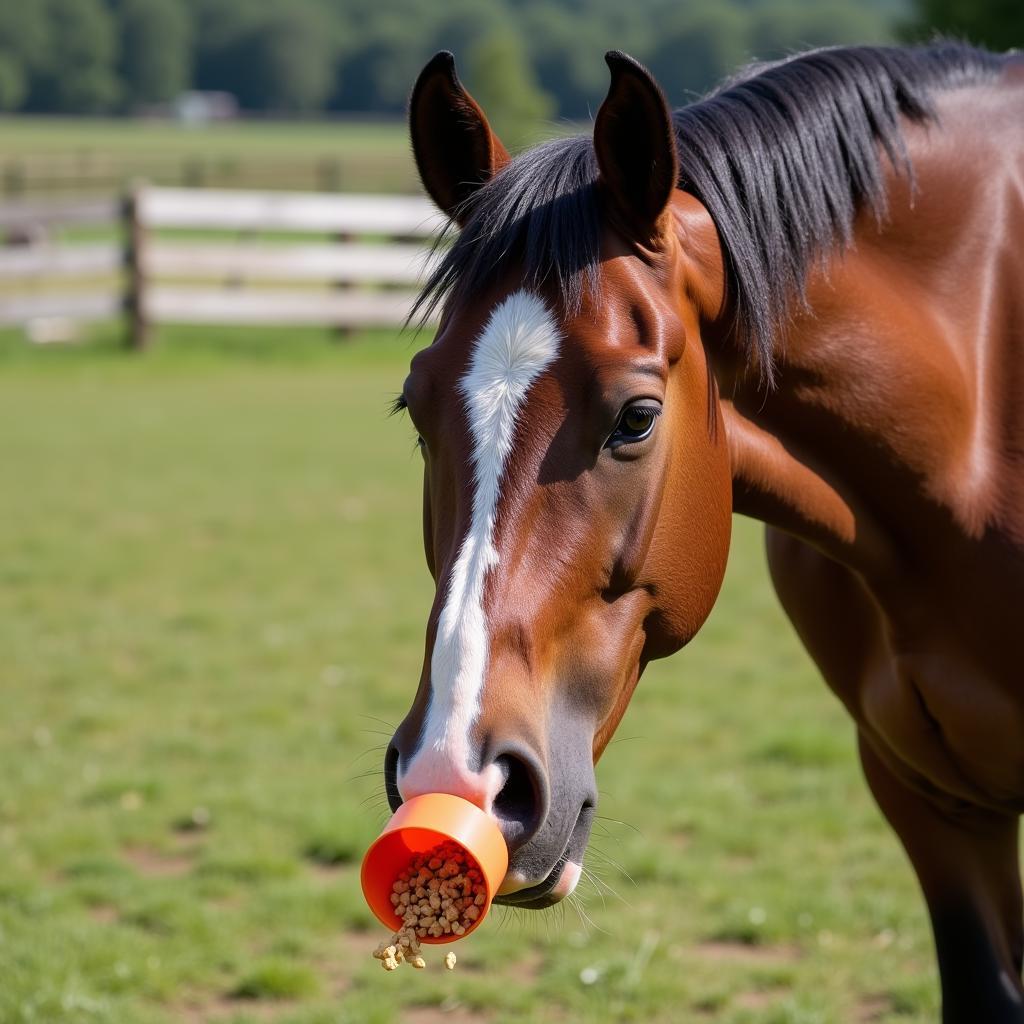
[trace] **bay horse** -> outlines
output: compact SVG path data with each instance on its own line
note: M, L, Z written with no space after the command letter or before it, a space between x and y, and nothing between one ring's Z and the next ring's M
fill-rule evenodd
M597 799L593 771L647 664L685 646L709 615L724 576L733 512L764 521L771 580L801 640L854 721L867 784L909 855L931 914L946 1024L1024 1022L1018 823L1024 792L1024 60L948 42L922 47L820 49L744 72L705 99L672 113L647 69L618 51L606 55L612 81L590 134L547 142L511 159L443 52L426 64L410 97L410 137L423 186L454 225L418 303L418 312L442 311L436 339L416 355L395 408L408 409L424 460L424 552L436 585L418 691L385 756L385 784L392 807L419 793L445 790L476 802L500 823L511 855L499 902L538 909L566 897L578 880Z

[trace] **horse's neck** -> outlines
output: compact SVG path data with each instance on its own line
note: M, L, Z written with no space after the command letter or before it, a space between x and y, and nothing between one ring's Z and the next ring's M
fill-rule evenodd
M863 571L891 563L891 545L905 543L907 525L937 509L953 529L971 538L995 527L1024 546L1024 514L1024 490L1024 356L1019 349L1024 326L1024 253L1017 242L1024 228L1024 85L945 93L939 96L941 127L906 129L918 190L894 173L889 178L889 217L881 229L867 212L856 223L854 246L808 282L809 311L798 314L778 345L778 387L767 395L727 352L713 352L734 463L736 509L810 540L830 554Z

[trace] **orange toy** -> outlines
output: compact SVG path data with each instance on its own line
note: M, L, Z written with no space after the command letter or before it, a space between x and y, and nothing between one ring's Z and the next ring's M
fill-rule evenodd
M477 920L465 931L468 935L484 919L507 870L508 850L495 820L474 804L460 797L444 793L431 793L411 798L397 810L367 852L362 863L361 883L365 899L376 917L390 930L397 930L400 922L390 901L394 882L416 854L425 852L447 840L459 844L480 869L486 888L486 901ZM425 943L450 943L456 940L456 935L420 938Z

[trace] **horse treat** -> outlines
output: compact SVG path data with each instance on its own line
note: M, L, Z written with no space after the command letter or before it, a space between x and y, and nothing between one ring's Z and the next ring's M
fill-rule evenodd
M426 966L420 952L420 940L426 938L439 939L447 935L455 939L462 937L479 919L487 899L486 886L479 866L461 846L453 842L443 842L423 853L416 854L393 883L390 896L398 926L391 940L382 942L373 953L386 971L394 971L401 963L408 963L419 970ZM445 967L452 971L456 962L455 954L449 952L445 959Z

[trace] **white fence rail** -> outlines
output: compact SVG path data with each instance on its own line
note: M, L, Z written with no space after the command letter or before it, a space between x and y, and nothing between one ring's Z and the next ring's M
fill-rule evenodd
M49 227L55 225L101 224L116 220L123 204L115 199L87 199L83 200L25 201L0 204L0 231L7 232Z
M116 273L122 266L124 255L122 247L114 243L70 245L40 244L25 243L12 245L0 250L0 280L37 279L53 277L73 277Z
M238 324L276 326L329 324L355 327L390 326L402 323L409 312L410 298L407 293L314 292L275 290L217 290L168 285L158 285L146 290L144 315L152 322L172 322L202 324Z
M428 201L417 197L220 191L143 187L122 202L0 205L0 240L6 236L8 245L0 248L0 324L16 324L44 318L97 319L126 314L132 346L145 347L155 325L166 323L271 325L392 326L404 322L424 271L432 240L443 227L444 219ZM119 226L122 242L54 242L50 235L56 227L84 225Z
M324 281L415 285L421 276L425 258L423 245L345 243L310 245L299 244L271 245L248 242L224 243L153 241L142 252L143 272L146 276L297 281Z
M111 287L78 292L74 291L48 293L44 295L13 296L0 298L0 324L29 324L35 321L62 319L74 321L89 321L115 319L124 309L123 297L117 289Z
M273 192L254 192L161 188L149 188L139 191L137 201L138 217L150 227L333 233L392 236L431 237L443 227L443 218L428 200L419 197Z

